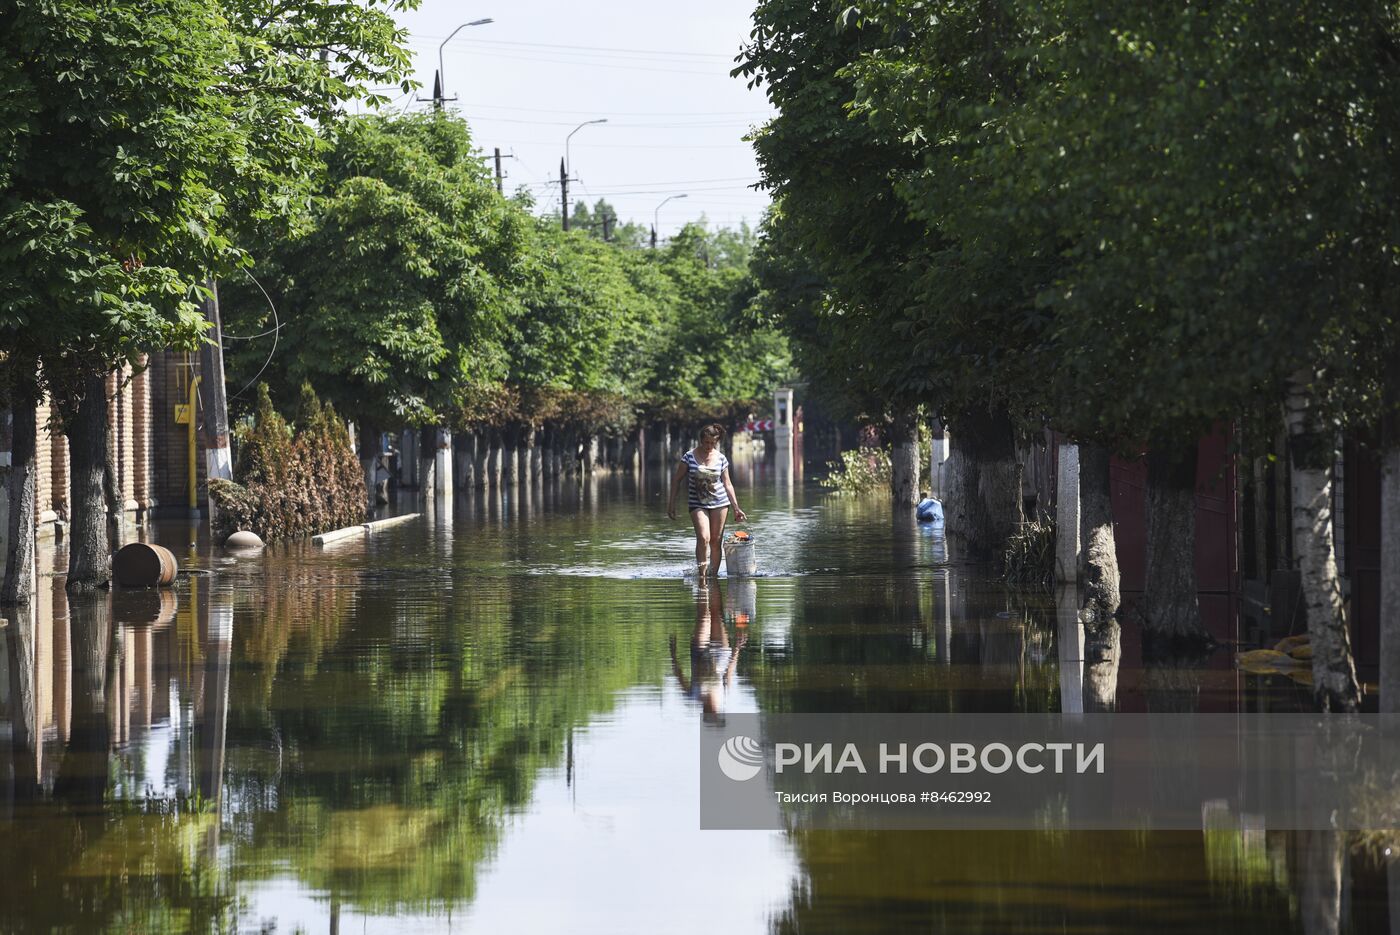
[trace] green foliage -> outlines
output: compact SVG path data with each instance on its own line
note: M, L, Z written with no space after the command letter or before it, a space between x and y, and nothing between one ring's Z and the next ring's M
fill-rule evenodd
M828 475L821 480L821 485L841 495L857 495L877 491L888 491L892 476L891 452L886 448L862 447L841 451L839 461L828 462Z
M256 413L251 425L241 425L237 432L240 483L216 479L210 481L210 494L217 506L215 535L220 539L239 529L252 530L267 542L313 534L365 522L366 500L361 466L350 446L349 434L332 406L323 406L307 384L303 387L295 430L274 410L266 384L259 384Z
M740 71L765 88L780 114L754 138L764 173L778 200L765 229L769 255L760 266L759 313L783 319L805 373L863 408L897 398L929 402L943 415L994 402L1027 419L1119 446L1197 437L1218 421L1246 416L1267 435L1277 426L1281 385L1299 370L1311 375L1325 420L1374 420L1379 363L1394 352L1395 191L1400 28L1393 9L1337 2L1263 9L1242 0L1209 7L1059 0L1001 3L880 0L862 5L761 0Z
M38 372L62 419L73 412L85 378L101 375L142 351L198 347L205 326L195 304L200 282L241 262L244 221L292 213L315 159L314 120L331 116L343 100L364 95L363 85L402 78L408 62L385 0L356 5L303 0L289 2L182 0L154 5L126 0L24 2L0 13L0 280L0 341L13 352L5 358L10 379L32 381Z
M530 233L530 222L501 197L475 156L465 122L440 114L389 118L372 116L344 119L327 134L326 180L315 198L305 231L294 237L267 230L256 275L272 296L280 319L279 348L286 348L271 375L281 396L290 396L304 380L357 419L383 426L427 423L450 406L459 387L499 380L507 374L502 347L507 322L518 318L519 291ZM266 300L251 283L235 284L229 290L229 319L233 333L261 333L275 326ZM266 346L250 342L229 362L232 370L256 372L267 356Z
M708 232L700 224L687 227L663 250L633 250L624 239L604 243L589 226L563 233L555 222L531 217L529 201L502 199L476 155L466 123L448 114L345 119L326 133L328 175L301 234L265 233L256 274L275 304L280 328L257 284L236 281L225 286L225 320L236 337L277 333L277 349L269 362L267 341L235 342L228 363L235 380L253 378L264 367L279 397L289 398L304 380L356 419L383 428L440 422L478 428L552 424L572 430L630 427L638 415L632 400L748 401L793 376L785 337L770 323L746 314L744 297L754 237L750 230Z

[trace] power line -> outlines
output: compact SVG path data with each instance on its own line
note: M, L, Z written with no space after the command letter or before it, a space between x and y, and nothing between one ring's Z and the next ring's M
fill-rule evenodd
M658 187L674 188L703 185L710 185L710 183L739 181L754 184L760 183L760 179L745 176L724 178L680 180L657 180L638 183L617 183L609 186L610 190L620 193L628 193L637 188ZM741 189L746 190L751 190L747 184L743 186L726 186L692 189L698 191L731 190Z
M753 126L751 122L724 121L687 123L615 123L610 122L611 127L646 129L721 129ZM470 122L474 121L544 126L574 126L576 121L546 121L499 117L484 115L471 116L463 115Z
M774 117L777 113L773 111L729 111L683 112L674 111L646 112L611 111L600 108L595 108L588 110L576 110L541 108L533 108L505 105L469 103L464 102L459 105L464 108L495 110L505 110L517 112L542 113L576 115L592 115L600 113L610 116L651 116L683 118L692 117L749 116L764 118Z
M651 190L627 190L623 191L613 190L595 192L594 195L615 195L668 194L674 191L675 186ZM700 188L688 187L687 192L722 191L745 190L748 186L722 186L713 188Z
M675 56L732 60L730 56L718 53L686 51L569 45L507 41L464 39L462 43L528 48L631 54L674 57ZM414 37L428 39L442 39L444 36L414 33Z
M695 70L662 68L638 65L529 56L495 52L484 49L473 49L474 55L541 64L558 64L582 66L590 69L601 68L658 73L683 74L730 78L728 70L701 71Z

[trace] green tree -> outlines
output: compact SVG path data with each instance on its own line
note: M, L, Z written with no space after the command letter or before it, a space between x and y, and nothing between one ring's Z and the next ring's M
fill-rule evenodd
M104 380L114 367L144 351L198 345L205 325L195 303L201 282L242 262L239 235L246 222L289 211L301 193L314 149L312 123L373 83L400 80L407 67L402 34L388 14L389 0L353 5L301 0L291 2L186 0L153 6L129 1L13 3L0 12L0 242L0 333L8 350L3 364L17 422L32 420L35 401L48 394L58 423L69 432L73 484L69 587L88 587L107 579L108 549L102 490L107 431ZM20 466L11 485L12 522L32 523L32 451L15 451ZM24 556L7 561L5 599L18 599Z
M764 88L779 114L755 134L754 143L764 177L779 206L769 228L781 227L783 242L799 251L826 282L825 300L804 306L813 319L796 323L789 336L807 342L805 376L850 394L850 405L877 419L888 419L900 453L893 476L897 498L915 496L913 435L918 407L928 404L954 426L954 439L975 478L968 497L954 497L948 525L978 551L996 551L1020 519L1020 479L1009 412L1017 403L971 342L932 326L924 312L932 305L952 316L976 320L984 311L982 304L959 305L959 294L942 294L924 278L932 266L948 258L951 245L905 206L898 185L919 170L922 142L887 133L870 120L852 118L849 108L859 91L849 67L881 44L875 31L849 28L850 14L838 3L803 4L792 0L763 0L756 9L751 43L745 48L737 73ZM956 509L977 506L964 516Z
M301 233L288 239L275 230L265 234L256 277L271 296L280 326L274 322L266 300L248 283L239 288L230 304L230 320L240 333L255 334L277 327L279 360L271 375L276 396L290 400L303 380L372 434L381 428L438 423L464 389L504 379L510 363L503 349L507 323L517 319L532 221L519 208L499 196L475 152L466 123L446 114L386 118L377 116L346 118L327 130L326 175ZM230 361L233 372L251 375L268 359L266 347L254 342Z

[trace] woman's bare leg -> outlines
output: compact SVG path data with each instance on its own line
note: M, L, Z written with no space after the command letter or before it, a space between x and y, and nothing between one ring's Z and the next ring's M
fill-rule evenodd
M710 539L711 523L704 509L697 509L690 512L696 535L695 555L698 575L704 576L706 570Z
M726 506L708 510L708 534L711 545L710 552L711 557L709 571L711 575L717 575L721 557L721 546L729 508Z

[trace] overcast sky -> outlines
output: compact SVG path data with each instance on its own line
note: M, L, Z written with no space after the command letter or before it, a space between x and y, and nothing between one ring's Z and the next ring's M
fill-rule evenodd
M751 148L741 137L771 112L764 96L728 74L738 49L747 38L752 0L470 0L425 0L419 10L398 16L409 30L422 97L430 96L440 43L462 22L489 17L494 23L462 29L443 49L447 96L460 98L453 106L470 122L477 143L488 155L495 146L517 158L505 160L507 193L527 184L540 204L559 201L558 173L566 135L582 121L606 118L607 124L586 127L573 136L570 152L575 183L570 195L590 202L606 196L623 218L650 225L655 207L670 194L687 194L661 209L661 236L667 237L686 222L706 216L714 226L757 225L768 197L747 187L759 178Z

